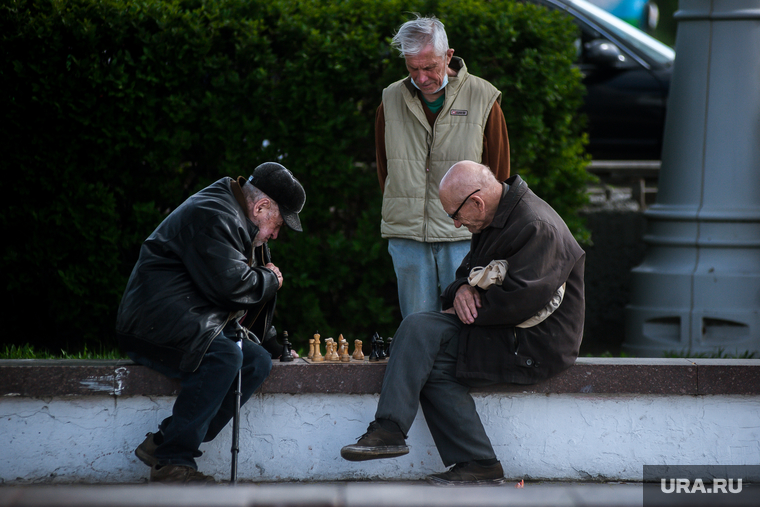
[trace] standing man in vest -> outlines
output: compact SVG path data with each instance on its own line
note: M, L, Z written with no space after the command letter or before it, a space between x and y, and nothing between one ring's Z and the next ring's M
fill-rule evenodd
M506 124L500 105L501 93L488 82L468 73L464 60L453 56L443 24L438 19L419 17L402 24L391 43L404 57L409 76L385 88L376 116L376 156L379 181L383 194L381 235L389 240L389 248L397 278L402 318L416 312L441 310L440 291L453 282L455 270L469 250L470 232L457 230L442 208L438 196L438 186L443 176L454 163L463 160L479 162L489 167L499 181L507 180L510 172L509 144Z

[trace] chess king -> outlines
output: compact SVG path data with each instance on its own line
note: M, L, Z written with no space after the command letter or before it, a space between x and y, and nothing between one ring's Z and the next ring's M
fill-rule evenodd
M342 458L352 461L399 457L410 452L405 442L419 405L447 471L427 477L431 483L443 485L494 484L505 482L504 472L479 417L469 391L471 387L497 383L533 384L544 380L570 367L577 357L582 337L585 310L584 289L585 254L557 212L530 190L526 182L516 175L501 183L485 165L463 160L453 165L439 183L440 204L456 228L464 226L473 234L470 250L455 273L455 280L442 292L442 311L417 313L406 317L396 332L374 420L358 442L341 448Z

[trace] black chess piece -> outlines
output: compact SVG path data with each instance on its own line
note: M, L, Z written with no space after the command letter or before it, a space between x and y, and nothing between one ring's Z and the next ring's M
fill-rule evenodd
M292 351L291 344L288 339L288 335L287 331L283 331L283 344L282 353L280 358L280 362L289 362L293 361Z
M385 354L388 359L390 356L390 352L393 339L392 337L388 337L386 343Z
M382 337L381 336L377 336L378 357L381 359L387 359L387 353L385 347L385 343Z
M371 353L369 357L369 361L379 361L380 359L378 348L378 344L377 339L379 336L377 332L371 337Z

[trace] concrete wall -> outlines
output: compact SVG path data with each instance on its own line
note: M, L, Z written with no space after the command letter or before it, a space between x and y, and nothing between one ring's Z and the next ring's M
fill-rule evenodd
M643 464L743 465L760 463L760 360L728 361L706 360L619 360L581 359L573 368L549 381L533 386L498 385L474 394L480 415L509 478L568 480L641 480ZM38 368L0 363L0 484L79 483L133 483L147 480L149 470L132 454L135 448L170 412L173 401L172 384L161 386L162 377L140 366L101 366L117 374L103 374L93 367L54 366ZM384 365L302 365L277 362L271 377L242 409L239 481L324 481L370 479L416 480L444 468L420 413L409 435L410 454L394 460L354 463L340 459L340 448L362 436L375 411ZM214 442L204 445L199 463L200 470L224 481L229 478L231 432L229 426ZM139 385L150 395L134 395ZM46 389L52 396L39 395Z
M760 396L682 396L491 394L476 394L477 407L508 478L567 480L641 480L644 464L755 464L760 462ZM147 480L149 469L132 454L147 431L154 431L162 418L170 414L173 397L132 397L118 398L102 396L72 399L4 399L0 404L2 453L0 475L3 484L54 483L133 483ZM242 410L239 481L323 481L369 479L415 480L444 469L420 412L410 433L410 454L397 459L358 463L345 462L339 455L340 448L363 434L376 406L377 395L276 394L255 396ZM229 426L215 441L201 447L205 455L198 460L201 471L224 481L229 478L231 432Z

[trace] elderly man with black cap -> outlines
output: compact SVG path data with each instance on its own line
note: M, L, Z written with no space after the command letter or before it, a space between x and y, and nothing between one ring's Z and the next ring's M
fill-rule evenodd
M276 239L283 223L296 231L302 230L298 214L305 204L305 191L293 174L280 164L269 162L256 167L249 179L222 178L189 198L168 216L144 242L119 307L116 328L121 348L135 361L181 381L181 389L170 416L162 421L156 433L148 433L135 452L138 458L151 467L150 482L214 482L213 478L198 471L195 459L201 455L199 444L213 440L234 415L238 372L242 375L241 404L246 402L267 377L272 367L271 359L281 354L272 320L277 294L283 283L282 273L270 259L267 240ZM245 336L240 347L237 342L240 336Z

